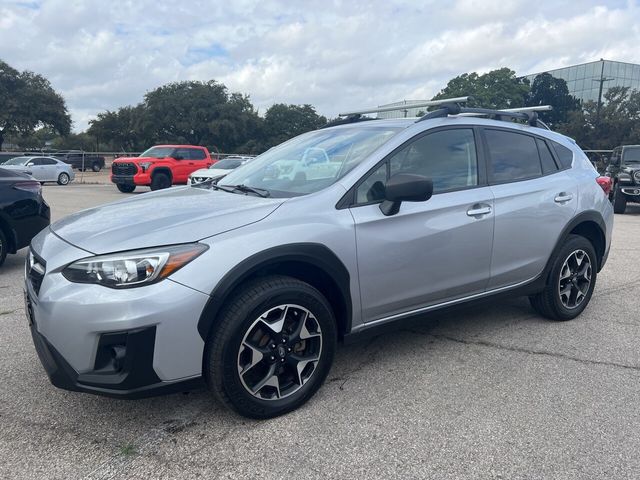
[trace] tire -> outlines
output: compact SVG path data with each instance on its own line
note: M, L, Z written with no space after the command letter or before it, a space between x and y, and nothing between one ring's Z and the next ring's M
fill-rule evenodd
M4 233L2 229L0 227L0 267L3 264L6 258L8 249L8 242Z
M152 191L163 189L171 187L172 183L171 178L167 174L163 173L157 173L153 175L151 185L150 187Z
M137 185L122 184L118 183L116 185L119 191L123 193L131 193L135 190L136 186Z
M70 180L70 176L67 173L63 172L59 174L57 181L58 184L63 186L68 184Z
M98 163L93 163L91 168L93 172L100 172L102 168L100 164Z
M544 290L539 294L529 297L532 307L542 316L554 321L564 321L573 319L580 315L590 301L597 279L598 262L595 250L591 242L584 237L577 235L569 235L568 239L553 258L552 265ZM584 264L586 259L589 264ZM565 294L561 294L561 289Z
M205 348L205 378L216 396L225 406L246 417L262 419L275 417L296 409L310 399L323 383L332 365L337 343L336 323L331 306L320 292L308 284L290 277L273 275L250 281L225 304L217 321L209 335ZM245 344L245 339L262 348L263 354ZM284 316L287 311L285 320L277 334L279 319ZM272 317L273 330L262 319ZM279 380L261 383L275 377ZM244 374L240 373L239 368L245 368ZM253 394L249 388L257 389ZM304 358L317 360L299 360Z
M612 202L613 202L614 213L619 214L624 214L626 209L627 203L626 196L622 193L618 187L616 187L614 193Z

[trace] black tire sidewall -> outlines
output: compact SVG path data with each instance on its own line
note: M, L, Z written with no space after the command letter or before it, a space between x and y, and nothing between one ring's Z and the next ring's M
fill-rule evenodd
M625 195L621 192L620 187L616 186L616 188L614 192L613 201L614 212L619 214L623 214L626 209L627 200Z
M2 229L0 227L0 265L1 267L4 262L8 252L8 242L6 237Z
M60 185L66 185L69 183L70 179L69 175L65 173L60 173L58 177L58 179L57 183ZM65 182L61 179L66 178L66 182Z
M598 265L597 257L594 248L589 240L580 236L572 235L558 253L551 272L548 288L553 289L553 306L561 319L565 320L569 320L574 318L581 314L588 305L596 285ZM558 289L559 288L560 272L566 259L576 250L582 250L586 252L591 263L592 271L591 283L585 299L581 303L578 307L571 309L566 308L562 303Z
M101 166L99 164L95 163L92 166L92 171L97 173L98 172L101 170Z
M221 386L237 411L241 414L258 418L265 418L280 415L296 408L306 402L318 389L324 381L332 365L337 343L336 325L331 308L322 295L310 286L307 288L293 289L289 287L271 289L258 296L243 307L236 323L223 331L212 333L216 335L223 335L224 340L222 350L210 356L210 362L220 362ZM237 358L240 345L248 329L259 316L269 309L284 304L297 304L312 312L319 324L322 332L322 350L320 359L312 376L298 391L280 400L262 400L250 394L242 384L237 369Z
M123 193L131 193L135 190L136 186L135 185L117 184L116 184L119 191Z
M171 187L172 182L170 177L164 173L156 173L152 178L151 186L151 190L156 190L165 189Z

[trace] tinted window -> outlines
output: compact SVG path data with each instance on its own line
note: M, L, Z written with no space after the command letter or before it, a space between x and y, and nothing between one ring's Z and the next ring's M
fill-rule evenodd
M418 174L433 179L434 193L477 185L477 158L473 131L469 129L452 129L432 133L425 135L406 146L394 154L390 159L390 175L401 173Z
M542 172L538 151L534 137L517 133L495 130L485 130L490 157L490 173L492 182L497 183L528 179L540 176Z
M42 158L40 159L43 165L56 165L57 163L55 160L46 158Z
M191 159L191 149L175 149L175 150L171 155L174 159L179 160L187 160Z
M27 165L31 165L36 166L43 165L42 159L40 158L31 158L27 163Z
M452 129L431 133L423 136L405 146L395 153L382 165L373 172L361 183L356 192L356 202L360 204L384 200L384 185L389 176L401 173L408 173L421 175L432 179L435 193L473 186L477 185L477 158L473 131L469 129Z
M196 160L202 160L206 158L206 156L204 150L200 149L191 149L191 154L190 158Z
M626 147L625 149L624 147L623 158L624 162L632 163L636 163L640 162L640 147Z
M557 166L550 151L548 146L545 141L536 138L536 141L542 165L542 171L544 175L549 174L554 172L558 170Z
M569 149L558 143L551 141L552 144L559 160L561 168L565 169L566 168L570 168L572 164L573 158L573 152Z

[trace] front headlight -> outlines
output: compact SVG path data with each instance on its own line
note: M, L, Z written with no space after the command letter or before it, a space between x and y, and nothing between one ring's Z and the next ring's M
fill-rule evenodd
M142 169L143 172L147 172L145 171L154 163L152 162L142 162L139 164Z
M629 174L625 173L620 173L618 178L620 182L621 181L629 182L631 181L631 177Z
M207 245L199 243L187 244L125 252L91 257L77 261L67 266L62 272L63 276L71 282L97 284L113 288L126 288L147 285L162 280L194 259L208 249Z

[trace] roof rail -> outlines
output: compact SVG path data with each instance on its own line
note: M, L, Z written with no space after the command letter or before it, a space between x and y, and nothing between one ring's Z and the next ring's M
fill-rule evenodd
M446 117L450 115L477 116L492 116L497 120L501 120L505 117L527 121L529 125L547 129L550 129L545 123L538 119L537 111L549 111L553 108L549 105L503 109L470 108L461 107L457 104L445 104L439 109L428 113L422 116L417 122L435 118L439 118Z
M379 107L357 111L342 113L337 114L340 117L347 117L355 115L360 115L372 113L379 113L393 111L400 111L412 108L417 108L435 106L446 104L452 104L465 103L472 98L468 96L457 97L446 99L434 100L413 104L407 104L384 107Z

